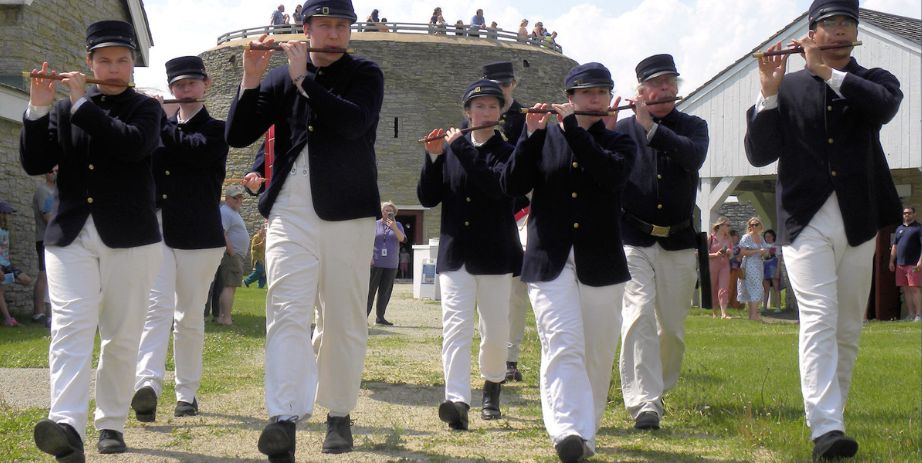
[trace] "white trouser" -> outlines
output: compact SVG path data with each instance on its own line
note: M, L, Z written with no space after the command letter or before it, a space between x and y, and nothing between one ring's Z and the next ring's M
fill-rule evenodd
M97 430L108 429L122 432L133 392L134 369L137 358L138 342L143 326L150 289L161 258L159 243L129 248L109 248L102 241L90 216L75 241L66 246L45 246L46 269L50 291L52 310L51 342L49 349L50 383L51 399L49 417L52 421L69 424L85 439L94 340L98 328L101 344L96 379L96 399L95 426Z
M858 350L858 343L870 290L875 238L856 246L848 245L839 205L834 192L791 245L783 246L783 254L790 281L797 299L800 317L799 358L802 391L807 421L813 439L833 430L845 430L843 414Z
M224 247L217 248L188 250L171 248L161 241L160 246L163 258L152 288L137 359L135 391L149 385L160 398L164 376L167 349L171 328L173 332L176 400L191 403L195 399L202 375L202 358L204 339L204 319L201 308L206 302L211 281L224 253ZM158 210L158 219L162 222L161 214Z
M575 434L585 439L590 450L595 451L595 436L606 406L621 321L621 302L625 284L595 287L582 284L577 279L572 248L560 276L550 282L528 283L528 292L535 313L537 329L542 349L540 373L540 390L544 423L548 433L555 445L567 436Z
M526 320L526 316L530 311L530 304L528 298L527 284L523 282L518 278L513 278L509 307L509 340L507 344L507 362L517 362L521 349L521 345L524 335Z
M492 275L471 275L463 266L458 270L439 273L441 296L443 335L442 356L445 381L445 399L455 402L471 403L470 373L471 369L471 348L474 330L475 306L479 316L479 330L481 338L478 360L481 378L493 382L502 382L505 378L506 343L509 331L508 313L512 274Z
M372 258L375 223L374 217L342 221L326 221L319 218L313 208L306 147L291 172L277 172L288 177L271 211L266 239L267 303L267 332L265 366L265 400L269 416L296 416L304 418L312 415L315 401L328 409L333 416L345 416L355 407L359 391L367 340L366 308L368 287L368 263ZM311 325L315 301L319 302L322 324L318 325L319 339L316 354L311 345Z
M695 249L668 251L657 243L649 247L623 246L632 280L626 283L623 300L623 321L621 329L622 347L620 357L620 373L625 406L634 420L641 412L652 411L663 416L662 395L676 385L679 376L685 347L684 338L684 325L696 279Z

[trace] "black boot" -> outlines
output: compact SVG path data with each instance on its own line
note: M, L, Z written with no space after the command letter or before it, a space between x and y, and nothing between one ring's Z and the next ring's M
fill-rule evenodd
M501 383L485 381L483 388L482 409L481 417L485 420L489 420L498 419L502 417L500 409L500 403Z
M174 416L177 417L194 416L198 415L198 407L197 400L198 399L194 398L192 404L184 401L178 401L174 410Z
M34 429L34 440L38 448L45 453L55 456L58 463L85 463L85 457L83 443L79 435L75 429L69 425L64 423L56 423L48 419L43 419L37 423Z
M270 463L295 463L296 429L296 422L284 420L270 423L264 427L258 441L258 448L260 452L268 456Z
M351 421L349 415L342 417L335 417L327 415L327 434L322 446L322 453L339 454L353 451L353 439L351 431Z
M579 436L574 434L566 437L556 444L555 447L556 452L561 463L577 463L582 462L585 458L588 451L583 439Z
M449 427L454 430L468 430L468 423L469 425L468 415L469 405L462 402L454 402L445 400L447 401L440 404L438 411L439 418L444 422L448 423Z
M814 440L814 449L812 455L813 462L830 461L836 461L845 458L851 458L858 452L858 443L853 439L847 436L841 431L836 430L828 432L819 437Z
M123 433L115 430L104 429L100 431L97 445L97 449L100 454L111 454L124 453L127 451L127 447L124 441Z
M156 418L157 396L154 390L149 386L145 386L135 392L131 402L131 407L135 412L137 420L141 422L154 422Z
M506 365L507 367L505 375L507 381L514 381L518 382L523 380L523 377L521 373L517 368L517 362L508 362L507 360Z

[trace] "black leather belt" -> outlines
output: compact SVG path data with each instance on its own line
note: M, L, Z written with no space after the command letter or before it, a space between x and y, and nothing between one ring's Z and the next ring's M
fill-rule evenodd
M629 212L623 210L623 216L626 221L634 226L645 234L660 238L665 238L677 233L691 226L691 220L689 219L683 221L669 226L663 226L649 223L641 219Z

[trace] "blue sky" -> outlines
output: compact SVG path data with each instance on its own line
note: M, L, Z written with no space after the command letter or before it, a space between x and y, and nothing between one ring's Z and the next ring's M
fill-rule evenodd
M808 9L812 0L585 0L579 1L547 0L427 0L353 0L358 17L363 20L375 7L392 22L427 22L434 6L441 6L447 21L452 22L462 18L466 24L477 8L483 8L488 22L496 20L501 28L515 31L521 18L528 18L532 24L540 19L548 29L559 32L558 40L567 55L579 62L599 61L611 69L616 82L615 94L630 96L634 85L633 68L640 59L656 53L670 53L674 55L684 81L681 93L687 93L712 77ZM175 56L198 54L214 46L218 35L229 31L267 24L271 13L280 1L226 0L144 0L155 45L150 52L150 68L137 68L135 79L139 87L152 87L166 91L164 63ZM862 7L915 18L922 16L922 0L859 0ZM295 1L281 0L289 12L294 10Z

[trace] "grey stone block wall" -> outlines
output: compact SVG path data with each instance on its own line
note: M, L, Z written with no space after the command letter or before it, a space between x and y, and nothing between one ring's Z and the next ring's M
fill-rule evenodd
M565 101L563 82L566 72L577 63L562 55L523 45L456 39L450 36L442 38L425 36L416 42L404 36L398 41L386 38L354 40L351 45L356 55L371 59L381 67L385 77L385 96L378 125L376 147L379 177L378 182L382 200L391 200L404 208L419 205L416 195L416 186L423 159L423 149L416 141L434 128L458 125L462 122L460 99L462 93L470 83L479 78L481 65L494 61L506 60L513 62L520 83L515 98L524 104ZM213 117L225 118L232 98L236 93L242 73L241 61L243 41L236 41L214 48L201 54L214 81L207 104ZM248 148L231 150L228 165L228 177L240 177L248 171L259 142ZM437 237L439 233L440 206L424 212L423 238ZM242 213L251 230L261 219L255 209L256 198L245 200ZM278 53L273 58L272 67L285 64L284 54ZM279 36L277 40L303 39L302 35Z

